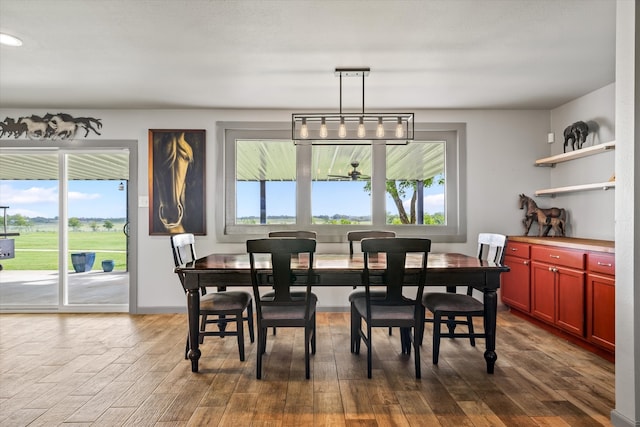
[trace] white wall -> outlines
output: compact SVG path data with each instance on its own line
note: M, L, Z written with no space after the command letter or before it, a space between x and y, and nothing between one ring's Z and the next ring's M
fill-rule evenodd
M551 111L551 131L555 133L555 143L549 145L549 155L559 154L563 152L563 131L565 127L577 121L583 121L589 124L591 130L584 147L615 140L615 83L602 88L578 98ZM614 222L615 190L592 190L587 192L566 193L558 196L554 199L544 198L535 199L540 207L548 207L552 204L568 209L569 218L566 235L573 237L614 240ZM615 172L615 151L582 158L557 165L551 169L549 187L559 187L608 181ZM572 151L569 145L567 152Z
M518 209L518 193L532 194L533 190L549 185L549 169L533 167L535 159L549 155L545 137L550 127L548 110L500 111L496 110L434 111L416 111L416 122L465 122L467 126L466 156L467 160L467 228L468 242L464 244L436 244L433 251L451 251L474 254L477 234L482 231L509 234L523 234L521 223L524 212ZM215 238L215 205L219 200L216 196L215 168L218 163L216 121L265 121L288 122L291 111L235 110L72 110L66 112L75 116L88 116L102 119L103 126L100 138L116 140L121 139L134 139L139 141L138 192L141 196L148 195L148 129L205 129L207 134L207 160L206 195L208 236L198 237L198 251L200 255L213 252L245 252L244 245L218 243ZM185 304L184 295L172 270L172 261L168 236L148 236L148 208L138 208L138 303L137 312L144 312L184 310ZM318 290L321 307L347 307L348 289ZM35 114L41 115L61 109L53 107L47 110L0 110L1 117L17 117ZM321 251L345 251L346 245L328 244ZM77 145L78 141L69 143Z

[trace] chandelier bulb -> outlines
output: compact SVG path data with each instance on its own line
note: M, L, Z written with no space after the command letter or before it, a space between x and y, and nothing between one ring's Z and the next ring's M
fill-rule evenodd
M357 136L360 138L364 138L366 135L366 130L364 124L363 117L360 117L357 132Z
M307 139L309 136L309 132L305 118L303 118L300 130L300 138L305 139Z
M326 123L326 119L323 117L321 120L321 124L319 132L319 136L322 138L327 138L328 134L328 131Z
M396 138L403 138L404 136L404 130L401 117L398 117L395 134Z
M376 130L376 137L379 138L383 138L385 133L383 123L382 117L379 117L378 120L378 124Z
M341 138L345 138L347 134L347 132L344 117L341 117L338 131L338 136Z

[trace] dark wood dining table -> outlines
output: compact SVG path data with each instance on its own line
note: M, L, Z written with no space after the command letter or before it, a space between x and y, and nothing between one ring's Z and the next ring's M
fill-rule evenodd
M484 354L488 373L492 374L497 357L495 349L497 306L497 290L500 286L500 274L510 270L507 266L456 253L429 253L426 286L445 286L451 292L457 286L470 285L483 293L484 307L484 326L486 337L486 348ZM184 285L187 290L187 302L189 333L189 347L188 356L192 365L192 372L198 372L198 363L201 353L199 347L200 287L251 287L249 259L248 253L243 254L211 254L186 265L175 269L176 273L185 275ZM315 253L314 258L314 287L350 287L362 285L363 254L329 254ZM383 271L385 265L384 256L371 258L370 269ZM308 263L308 257L292 258L292 270L303 269ZM419 259L408 255L406 265L408 274L419 265ZM268 270L269 266L268 258L256 258L258 268Z

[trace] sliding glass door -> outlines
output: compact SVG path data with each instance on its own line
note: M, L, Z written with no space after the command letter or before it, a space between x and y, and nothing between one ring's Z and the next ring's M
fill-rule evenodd
M125 148L64 148L56 150L0 149L0 206L7 206L6 234L19 233L14 237L15 249L13 256L0 259L3 268L0 272L0 310L129 311L130 282L129 277L128 236L129 150Z

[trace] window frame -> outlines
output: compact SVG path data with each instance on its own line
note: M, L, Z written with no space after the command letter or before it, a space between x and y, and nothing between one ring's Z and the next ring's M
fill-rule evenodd
M267 139L290 140L290 122L217 122L218 164L216 179L216 196L210 199L224 201L215 205L216 218L216 234L219 242L244 242L248 239L265 236L272 230L311 230L317 232L319 242L346 242L346 231L375 229L394 231L400 237L428 237L434 242L466 242L467 233L466 206L466 123L415 123L415 141L427 141L432 140L445 141L445 185L446 225L405 224L401 225L386 225L386 141L371 141L372 149L372 225L336 225L311 223L311 177L312 141L299 141L296 145L296 224L290 225L256 224L235 224L236 214L236 205L235 179L236 175L235 144L236 139Z

